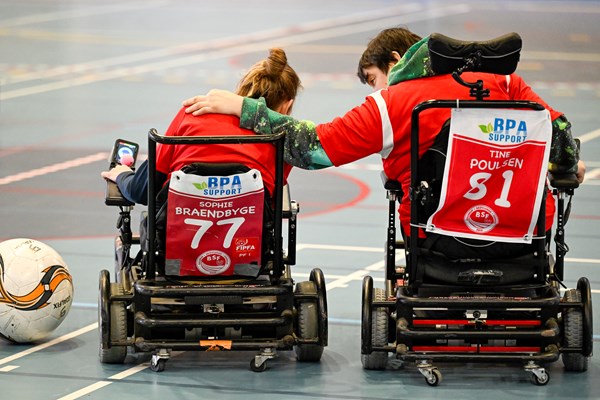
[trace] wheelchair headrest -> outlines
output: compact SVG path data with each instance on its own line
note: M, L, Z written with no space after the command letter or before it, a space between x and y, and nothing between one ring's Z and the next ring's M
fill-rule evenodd
M522 41L518 34L513 32L487 41L465 41L454 39L438 33L431 34L428 43L431 66L435 74L448 74L458 70L490 73L502 75L509 75L515 71L519 60ZM471 63L466 62L471 59Z

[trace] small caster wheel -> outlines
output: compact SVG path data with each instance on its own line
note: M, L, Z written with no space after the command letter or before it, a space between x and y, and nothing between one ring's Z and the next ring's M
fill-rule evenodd
M166 364L167 359L155 358L153 357L150 363L150 369L155 372L160 372L164 371Z
M538 374L532 373L530 377L532 383L538 386L543 386L547 384L549 382L550 378L548 373L544 371L543 371Z
M437 386L442 380L442 375L440 371L436 368L433 368L425 379L426 383L430 386Z
M256 359L252 359L250 362L250 367L252 371L257 372L262 372L266 370L267 366L267 364L265 360L262 364L258 365Z

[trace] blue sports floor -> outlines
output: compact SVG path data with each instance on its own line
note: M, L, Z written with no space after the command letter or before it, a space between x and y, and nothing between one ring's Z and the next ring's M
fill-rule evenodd
M549 366L550 384L542 387L532 385L520 365L488 364L440 365L445 379L439 387L429 387L415 368L363 371L360 360L360 310L362 277L369 274L382 286L387 201L379 178L380 160L373 156L344 167L315 172L294 170L290 178L292 195L300 204L298 262L292 274L303 281L313 267L321 267L327 280L329 311L329 344L319 364L296 363L293 353L281 353L262 374L249 371L250 353L181 353L168 362L165 372L150 372L147 358L132 358L124 365L103 365L98 362L97 303L99 270L113 268L113 244L117 210L104 206L104 183L100 176L116 137L140 142L144 153L149 128L164 131L184 99L214 88L233 89L244 70L266 55L268 47L282 46L305 85L294 107L294 116L323 123L361 103L370 90L356 78L356 64L367 42L382 29L400 24L423 36L435 31L461 39L486 40L515 30L523 37L524 45L518 72L555 108L564 112L573 124L574 135L580 138L589 173L576 195L566 237L571 250L567 256L566 284L572 287L581 275L590 278L596 310L600 310L600 207L600 1L420 1L358 0L206 1L160 0L1 0L0 5L0 240L25 236L47 242L63 255L73 276L75 288L74 304L66 320L48 339L29 345L16 345L0 339L0 399L265 399L572 399L600 399L600 359L594 356L586 373L564 373L561 361ZM595 338L600 340L600 321L595 328Z

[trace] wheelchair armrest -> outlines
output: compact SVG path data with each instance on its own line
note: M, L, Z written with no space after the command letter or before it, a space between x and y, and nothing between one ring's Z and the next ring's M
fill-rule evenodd
M439 33L434 33L429 36L428 46L432 69L437 74L447 74L452 73L465 65L465 60L471 57L475 54L479 54L478 64L467 70L504 75L509 75L515 71L520 57L520 51L522 47L522 41L520 36L514 32L486 41L465 41L454 39Z
M395 180L388 180L384 182L384 188L389 191L394 191L398 192L402 191L402 188L400 182Z
M551 186L556 189L561 190L571 189L575 189L579 187L579 182L575 173L549 173L548 175Z
M396 180L388 178L384 172L385 171L381 171L380 176L381 179L383 183L384 187L387 191L398 192L402 192L402 188L400 182Z
M298 214L299 210L299 205L293 200L291 200L289 185L287 183L283 189L283 203L282 205L283 217L288 219Z
M132 206L136 204L124 198L117 185L112 181L106 180L107 184L105 200L105 205L110 206Z

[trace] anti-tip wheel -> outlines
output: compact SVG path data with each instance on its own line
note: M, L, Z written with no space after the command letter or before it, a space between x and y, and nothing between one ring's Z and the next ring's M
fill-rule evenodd
M150 369L155 372L161 372L165 370L167 360L163 358L157 358L153 357L150 363Z
M549 375L546 371L542 371L539 376L535 373L531 373L530 378L532 383L538 386L542 386L546 385L549 381L550 379Z
M442 375L440 371L436 368L434 368L430 370L430 372L429 376L425 377L425 379L426 383L430 386L438 386L439 384L442 380Z
M257 360L253 358L250 362L250 367L252 371L257 372L264 372L267 368L267 363L265 360L262 364L258 365L256 361Z

